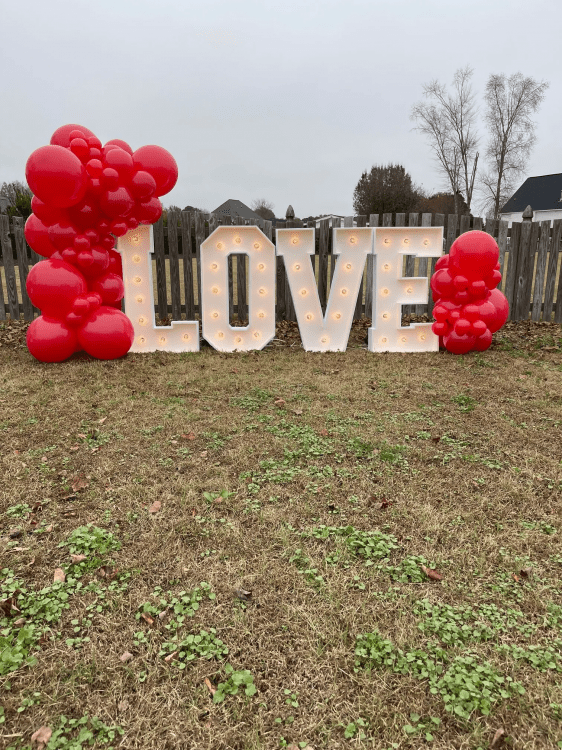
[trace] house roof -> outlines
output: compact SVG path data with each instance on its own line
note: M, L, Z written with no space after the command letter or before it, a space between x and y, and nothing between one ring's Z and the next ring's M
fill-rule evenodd
M524 211L529 204L533 210L562 210L562 173L546 175L528 178L501 209L500 213L512 213Z
M223 215L227 215L232 217L237 216L246 219L256 219L260 221L264 221L261 217L251 209L239 200L233 199L229 199L211 212L214 214Z

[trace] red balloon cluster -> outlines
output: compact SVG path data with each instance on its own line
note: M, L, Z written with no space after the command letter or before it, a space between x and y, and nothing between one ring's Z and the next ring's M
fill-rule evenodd
M30 326L27 337L28 349L37 359L47 362L62 361L81 349L99 359L112 359L125 355L133 342L133 325L120 309L124 291L120 254L114 249L115 239L141 224L152 224L161 217L162 207L159 197L169 192L177 182L178 168L171 154L160 146L148 145L134 151L127 143L117 138L104 144L87 128L70 124L55 130L49 145L36 149L27 160L26 179L33 193L32 212L25 226L25 238L34 251L48 259L33 266L27 278L26 286L31 302L43 312Z
M449 253L443 256L436 262L436 270L431 279L431 287L435 304L433 314L436 321L431 328L440 338L442 345L453 354L464 354L472 350L485 351L492 343L492 334L501 328L507 320L509 309L506 297L496 288L501 280L498 245L490 235L481 231L473 231L462 234L452 245Z

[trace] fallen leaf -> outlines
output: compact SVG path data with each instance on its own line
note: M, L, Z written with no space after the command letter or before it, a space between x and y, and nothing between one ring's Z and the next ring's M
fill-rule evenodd
M152 626L154 623L154 621L152 617L146 613L141 613L141 618L145 620L148 624Z
M37 750L42 750L47 745L50 740L52 733L52 729L47 726L43 726L38 730L32 734L31 741L33 743L37 743Z
M75 493L83 489L86 489L89 485L84 474L80 474L75 477L71 480L71 487L74 493Z
M279 408L285 405L286 403L286 401L285 400L281 398L277 398L274 402L275 406L279 407Z
M14 621L14 625L18 627L20 627L24 625L26 621L26 619L22 617Z
M528 578L531 574L533 570L531 567L529 567L520 570L520 575L523 577Z
M438 573L437 571L430 569L423 565L420 566L423 572L432 580L439 581L443 580L444 576Z
M319 434L322 436L328 436L328 431L326 429L322 429Z
M79 446L77 445L75 446L73 446L68 449L71 451L75 451L79 450Z
M168 613L168 609L165 609L158 614L158 617L161 621Z
M203 458L207 457L208 452L206 451L202 451L204 452L201 452L200 456Z
M27 547L23 547L17 546L18 547L13 547L11 550L11 552L20 552L27 551L31 548Z
M204 678L204 683L209 690L211 694L211 696L214 696L216 692L216 689L212 684L208 678Z
M175 658L178 653L178 650L176 650L174 651L165 657L164 661L168 663L169 663Z
M490 745L490 749L499 748L503 742L505 738L506 734L503 729L498 729L495 733Z
M105 417L101 418L98 422L98 424L102 425L103 424L104 424L107 418L108 417Z
M82 433L78 433L80 434L77 434L77 437L85 440L87 438L86 434Z
M43 530L45 533L49 533L53 531L53 524L49 524L51 525L46 526Z
M131 659L134 658L132 654L130 652L126 651L120 656L120 661L124 663L125 663Z
M72 554L70 555L72 563L76 564L86 560L86 555L82 554Z
M431 438L434 443L439 443L441 436L432 436L432 438Z
M522 582L520 577L514 573L512 575L514 581L518 583L520 583Z
M247 590L241 589L237 589L234 593L237 598L242 600L244 601L248 601L250 600L252 596L252 592Z
M177 445L178 443L178 441L176 440L172 440L169 442L173 445Z
M71 501L76 499L78 495L74 494L70 494L61 498L62 501Z
M60 568L56 568L54 574L53 581L56 582L64 582L65 580L65 575L64 571Z
M148 509L149 513L154 514L158 512L161 508L161 501L156 500Z
M189 432L191 433L181 435L181 438L189 440L195 440L196 438L195 434L193 432Z
M21 529L12 529L9 533L9 538L12 539L19 538L23 533Z
M303 414L303 409L296 409L292 411L295 415L299 416Z
M129 703L125 700L124 700L118 703L118 710L123 712L127 710L129 707Z
M15 603L15 595L19 592L15 592L15 594L10 597L0 601L0 610L3 611L6 616L11 616L12 612L21 612L18 608Z

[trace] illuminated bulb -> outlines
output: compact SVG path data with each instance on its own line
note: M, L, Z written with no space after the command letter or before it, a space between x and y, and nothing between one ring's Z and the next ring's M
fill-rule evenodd
M132 259L134 263L140 263L141 261L141 257L138 255L134 255Z
M403 243L406 245L408 245L410 241L408 237L404 238Z
M213 270L217 270L218 268L218 264L216 263L212 263L211 265L211 269Z
M388 296L389 292L389 289L387 288L383 288L381 291L382 296Z
M390 271L391 267L390 264L387 263L383 265L383 270L387 272Z
M160 343L161 345L165 345L167 340L166 337L160 337Z
M430 244L428 239L425 239L423 243L425 247L426 246L430 246L428 245Z
M328 338L325 336L324 335L321 339L321 343L323 343L324 344L328 342Z
M382 344L386 344L388 341L389 340L385 337L383 337L380 339L380 343Z
M253 335L255 339L260 338L261 334L259 331L254 331Z
M239 344L242 342L242 339L239 335L237 338L236 336L235 342Z
M146 320L142 315L138 320L138 323L141 325L145 325L147 321Z
M261 296L264 296L266 293L266 289L264 288L260 288L258 291Z
M421 341L425 341L426 339L426 338L425 334L420 334L419 336L419 340Z
M299 239L297 238L299 237L293 237L292 240L292 244L296 245L297 244L298 244Z
M212 318L217 319L219 317L219 313L215 311L211 315Z
M258 313L258 317L261 319L265 318L265 313L263 311Z
M342 288L341 293L341 294L345 296L346 295L347 295L348 290L346 288Z
M259 250L261 246L259 242L255 242L257 243L254 243L254 249Z
M258 270L262 271L263 270L265 269L265 265L263 263L259 263L261 264L258 264Z
M401 342L403 343L407 343L407 338L404 336L401 337Z
M133 282L136 284L140 284L142 281L141 277L137 276L133 278Z
M223 243L219 242L216 246L218 250L222 250L223 248Z
M142 336L138 338L138 343L142 345L142 344L146 343L146 338Z
M131 242L136 245L140 243L141 239L139 234L133 234L131 238Z
M313 319L313 315L310 313L309 312L306 316L306 320L308 320L309 321Z
M236 237L234 241L235 241L236 244L240 244L242 240L241 239L240 237Z
M186 333L187 334L184 334L182 338L183 338L184 341L189 341L190 339L190 335Z
M337 320L341 319L341 313L337 312L339 313L335 313L333 317Z
M388 320L390 318L390 314L387 312L386 312L382 314L382 318L385 320Z
M220 339L224 338L224 333L222 332L217 332L216 336Z
M390 239L385 237L384 242L385 245L389 245L390 243Z
M352 265L349 263L347 263L345 267L347 271L352 269Z
M212 291L213 294L218 294L219 292L219 291L218 287L213 287L211 291Z
M303 296L303 297L307 295L308 290L306 289L302 289L300 292L301 296Z
M349 241L351 244L355 244L356 242L357 241L355 236L351 236L349 240Z
M300 264L295 264L294 266L294 270L299 271L301 267Z
M408 287L406 290L407 294L412 294L413 290L413 288L412 287Z
M144 301L144 297L141 295L137 295L137 296L135 299L138 304L142 304Z

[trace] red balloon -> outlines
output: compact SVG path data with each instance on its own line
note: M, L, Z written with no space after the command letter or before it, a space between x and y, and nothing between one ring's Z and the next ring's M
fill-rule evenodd
M480 336L475 340L474 349L477 351L484 351L488 349L492 342L492 333L488 328L485 333Z
M488 325L488 327L492 333L496 332L498 330L504 325L508 318L509 314L509 304L507 299L501 291L497 289L491 290L487 299L494 307L496 311L493 323Z
M440 269L448 267L449 261L449 255L445 254L438 259L435 265L435 270L440 270Z
M76 296L87 291L87 284L81 273L71 265L61 260L55 260L51 258L36 264L31 268L27 277L26 285L27 291L33 305L39 308L47 317L62 318L71 310Z
M57 145L42 146L33 152L28 159L26 166L26 178L30 188L43 202L61 208L68 207L77 203L84 197L87 186L87 174L83 164L70 150Z
M492 236L485 232L475 230L460 235L451 246L450 253L450 263L460 270L463 274L472 278L482 278L490 274L494 269L499 257L499 248Z
M177 182L178 174L178 169L176 161L168 151L161 147L153 145L147 145L136 150L133 154L133 160L136 169L148 172L152 175L156 182L156 196L161 196L171 191Z
M431 289L439 295L439 296L448 297L452 296L455 292L455 288L453 283L453 279L448 268L437 270L431 277Z
M107 167L110 167L117 171L122 179L129 179L133 174L134 169L133 164L133 159L130 153L120 148L116 148L107 152L104 160Z
M136 209L135 214L140 223L149 224L156 222L162 214L162 205L158 198L154 197L145 203L141 203Z
M475 336L459 336L454 329L450 333L444 336L444 345L447 350L454 354L466 354L474 348L475 340Z
M109 255L107 250L103 247L95 246L89 252L92 260L87 262L82 271L85 277L90 280L102 275L105 274L109 266Z
M57 249L52 243L49 237L48 229L39 219L35 214L31 214L28 218L25 225L24 232L25 237L28 244L36 253L44 257L50 257Z
M448 323L444 321L438 322L433 323L432 328L433 333L441 337L445 335L450 331L450 327Z
M77 230L72 226L68 224L58 224L58 223L49 227L48 231L49 237L52 243L57 249L62 250L73 245L75 239L78 234Z
M31 324L27 332L27 345L30 352L37 360L44 362L60 362L71 356L76 350L78 341L76 332L70 329L66 323L57 319L46 317L42 315L35 319Z
M122 278L115 273L110 272L95 280L92 285L92 289L100 294L102 299L102 304L109 305L119 302L124 296L124 286Z
M110 145L114 145L122 149L131 155L133 154L133 151L129 144L124 141L120 139L112 139L105 144L104 148Z
M111 232L118 237L122 236L127 233L129 229L128 222L124 219L120 219L122 220L116 219L110 226Z
M108 269L110 272L118 274L122 279L122 262L120 253L114 250L110 249L109 252L109 265Z
M107 216L113 219L127 215L133 208L135 204L133 199L127 188L120 186L115 190L111 190L102 195L100 200L100 204L103 211Z
M70 219L73 225L82 229L93 228L97 225L97 221L99 217L99 209L95 202L90 200L83 200L78 204L68 209Z
M469 321L461 317L455 323L454 327L454 331L460 336L464 336L470 334L472 325Z
M156 190L156 181L150 173L140 170L133 175L130 185L130 189L133 195L138 199L142 201L147 201L153 196Z
M115 308L102 305L90 316L78 333L78 340L83 349L92 356L105 360L114 359L125 355L129 350L133 342L134 332L132 323L125 314Z
M74 138L70 143L70 150L83 162L87 161L90 153L90 149L86 141L82 138Z
M67 213L64 209L56 208L41 201L37 196L32 196L31 207L33 212L46 226L50 226L58 222L63 222L68 219Z
M69 147L71 138L70 137L71 133L75 137L95 137L93 133L87 128L77 125L70 124L60 127L55 131L51 137L50 142L51 145L57 145L65 148ZM74 131L78 131L80 135L74 133Z

